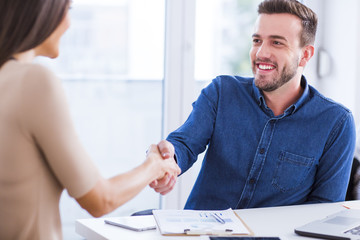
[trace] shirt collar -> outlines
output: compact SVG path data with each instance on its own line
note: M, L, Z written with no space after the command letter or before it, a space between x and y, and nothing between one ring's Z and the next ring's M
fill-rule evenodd
M262 106L266 106L263 95L262 94L258 88L257 88L255 84L255 80L253 78L252 87L253 85L253 90L255 98L257 101L259 106L264 105Z
M309 86L305 77L306 76L302 76L301 81L301 86L304 90L303 94L302 95L298 100L297 102L293 104L294 108L292 112L293 113L298 109L305 103L309 96Z
M285 115L289 115L292 114L305 103L306 99L308 99L309 95L309 86L305 77L305 76L302 75L301 80L301 85L304 90L303 94L302 95L298 100L297 102L290 106L285 110ZM264 107L268 108L265 101L264 97L262 93L255 85L255 81L253 81L253 90L255 98L260 106L264 106Z

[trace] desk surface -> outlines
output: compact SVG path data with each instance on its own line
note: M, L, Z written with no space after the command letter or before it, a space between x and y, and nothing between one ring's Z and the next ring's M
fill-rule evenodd
M262 208L235 210L253 232L255 236L277 236L284 240L301 240L310 239L314 240L314 238L301 237L294 233L294 228L305 224L311 221L325 217L336 212L344 209L343 202L337 203L327 203L303 205L278 207ZM142 232L136 232L109 225L104 223L105 218L93 219L80 219L76 221L76 232L82 236L89 240L119 239L136 240L161 240L166 239L170 240L177 239L184 239L184 236L177 237L171 236L161 236L158 230L154 230ZM187 240L191 240L195 239L200 240L207 240L208 236L202 236L198 237L186 237Z

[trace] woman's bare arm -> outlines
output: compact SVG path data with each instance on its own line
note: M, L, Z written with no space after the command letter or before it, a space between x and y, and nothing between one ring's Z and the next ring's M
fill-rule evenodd
M156 145L152 145L148 150L147 157L144 163L130 171L116 176L109 179L100 178L94 187L87 193L83 196L77 199L78 203L94 217L99 217L112 211L131 199L136 195L150 183L155 180L165 177L170 177L180 175L180 170L173 158L169 159L162 159L162 158Z

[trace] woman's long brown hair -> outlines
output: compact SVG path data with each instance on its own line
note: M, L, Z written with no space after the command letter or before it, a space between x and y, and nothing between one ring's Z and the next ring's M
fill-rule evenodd
M69 0L0 0L0 67L15 54L29 50L37 46L49 37L61 22L69 6Z

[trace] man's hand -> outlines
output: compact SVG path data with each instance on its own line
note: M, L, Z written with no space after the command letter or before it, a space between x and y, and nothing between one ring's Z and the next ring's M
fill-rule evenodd
M149 186L155 190L157 192L163 195L164 195L171 191L175 186L175 185L177 179L177 175L172 175L168 173L166 173L164 177L160 179L158 179L152 182ZM174 146L169 142L165 140L163 140L158 143L158 148L160 152L163 159L173 159L174 162L176 162L174 158L175 150L174 151Z
M163 140L159 142L158 145L157 145L161 154L164 159L173 158L174 158L175 152L174 146L169 142L167 140Z

